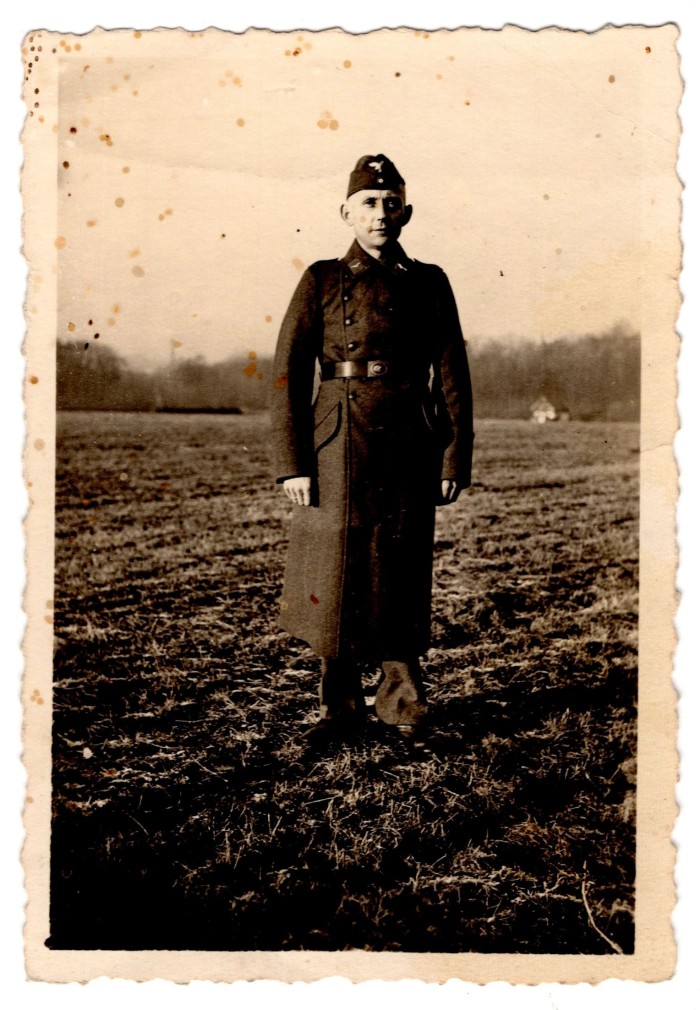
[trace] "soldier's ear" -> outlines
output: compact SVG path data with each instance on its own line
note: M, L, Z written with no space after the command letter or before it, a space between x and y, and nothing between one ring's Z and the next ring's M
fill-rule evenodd
M410 221L412 216L413 210L412 205L407 205L404 209L404 214L402 224L402 226L406 226Z
M352 222L351 217L352 217L352 213L350 205L347 202L340 205L340 214L342 219L347 225L351 226Z

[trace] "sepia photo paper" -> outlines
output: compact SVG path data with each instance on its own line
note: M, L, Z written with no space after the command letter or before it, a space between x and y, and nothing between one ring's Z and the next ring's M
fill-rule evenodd
M24 696L26 964L30 979L61 982L98 978L310 981L323 978L530 983L668 979L674 972L675 693L671 678L675 641L676 368L681 186L676 170L682 88L675 25L605 27L591 33L564 28L278 32L123 28L67 36L40 27L23 38L24 251L28 265L26 359L27 580ZM389 612L393 638L341 678Z

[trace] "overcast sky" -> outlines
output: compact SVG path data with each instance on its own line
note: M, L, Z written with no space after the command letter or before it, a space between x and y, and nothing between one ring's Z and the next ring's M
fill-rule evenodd
M61 64L58 140L59 337L98 338L123 354L154 360L200 353L213 362L234 353L271 352L282 316L303 267L315 260L342 255L353 237L338 215L350 171L360 154L381 152L393 159L406 179L415 216L401 238L408 255L443 266L453 284L466 337L550 337L600 331L622 320L643 329L645 300L655 285L667 280L668 245L676 241L678 186L674 173L678 79L672 73L674 28L655 30L623 29L596 34L463 31L423 34L408 30L349 37L341 32L282 34L100 33L55 44Z

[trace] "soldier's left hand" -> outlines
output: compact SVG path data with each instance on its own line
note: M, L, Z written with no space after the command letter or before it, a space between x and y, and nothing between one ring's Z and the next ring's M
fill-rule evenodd
M461 491L461 488L455 480L445 479L441 482L442 503L446 504L454 503L458 498Z

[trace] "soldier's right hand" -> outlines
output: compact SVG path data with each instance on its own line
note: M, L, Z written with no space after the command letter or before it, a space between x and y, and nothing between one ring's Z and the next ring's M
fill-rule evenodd
M283 483L284 494L294 503L298 505L309 506L311 502L311 477L299 476L286 479Z

